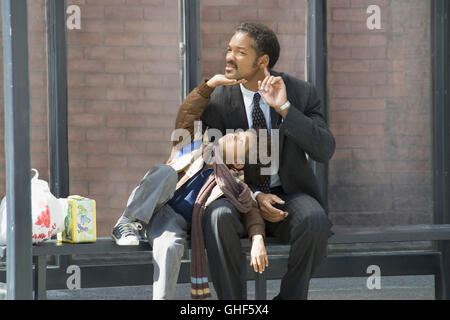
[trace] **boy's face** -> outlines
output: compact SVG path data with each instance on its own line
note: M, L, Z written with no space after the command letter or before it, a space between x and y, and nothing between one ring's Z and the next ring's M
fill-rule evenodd
M242 131L235 133L229 133L224 136L218 140L219 148L222 152L223 162L226 164L232 164L235 168L239 170L243 168L245 163L246 155L249 151L255 149L253 145L256 141L256 133L249 131Z

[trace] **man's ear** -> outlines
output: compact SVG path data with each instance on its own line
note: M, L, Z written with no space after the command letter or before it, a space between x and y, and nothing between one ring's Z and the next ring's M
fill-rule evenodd
M266 54L265 54L259 58L259 66L263 71L266 66L269 70L269 65L270 59L268 55Z

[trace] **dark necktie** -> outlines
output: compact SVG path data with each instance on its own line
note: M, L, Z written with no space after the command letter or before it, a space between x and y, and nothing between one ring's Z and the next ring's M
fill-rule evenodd
M267 129L267 124L259 103L261 97L259 93L255 93L253 99L252 122L253 120L253 129L257 130L262 129ZM270 175L263 175L259 184L255 185L256 189L265 193L270 193Z

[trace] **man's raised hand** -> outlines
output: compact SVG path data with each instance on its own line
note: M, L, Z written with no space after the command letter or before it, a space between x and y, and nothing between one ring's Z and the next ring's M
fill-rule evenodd
M258 81L258 89L267 104L272 107L276 109L285 104L287 100L287 96L285 83L281 77L273 77L270 73L266 66L264 69L265 78L261 81Z

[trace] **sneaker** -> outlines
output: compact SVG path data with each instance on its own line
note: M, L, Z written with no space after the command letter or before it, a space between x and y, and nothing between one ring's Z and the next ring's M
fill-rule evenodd
M141 223L137 222L132 222L128 223L120 223L115 226L112 231L112 237L115 241L117 245L130 246L135 246L139 245L139 240L138 236L139 232L143 228Z

